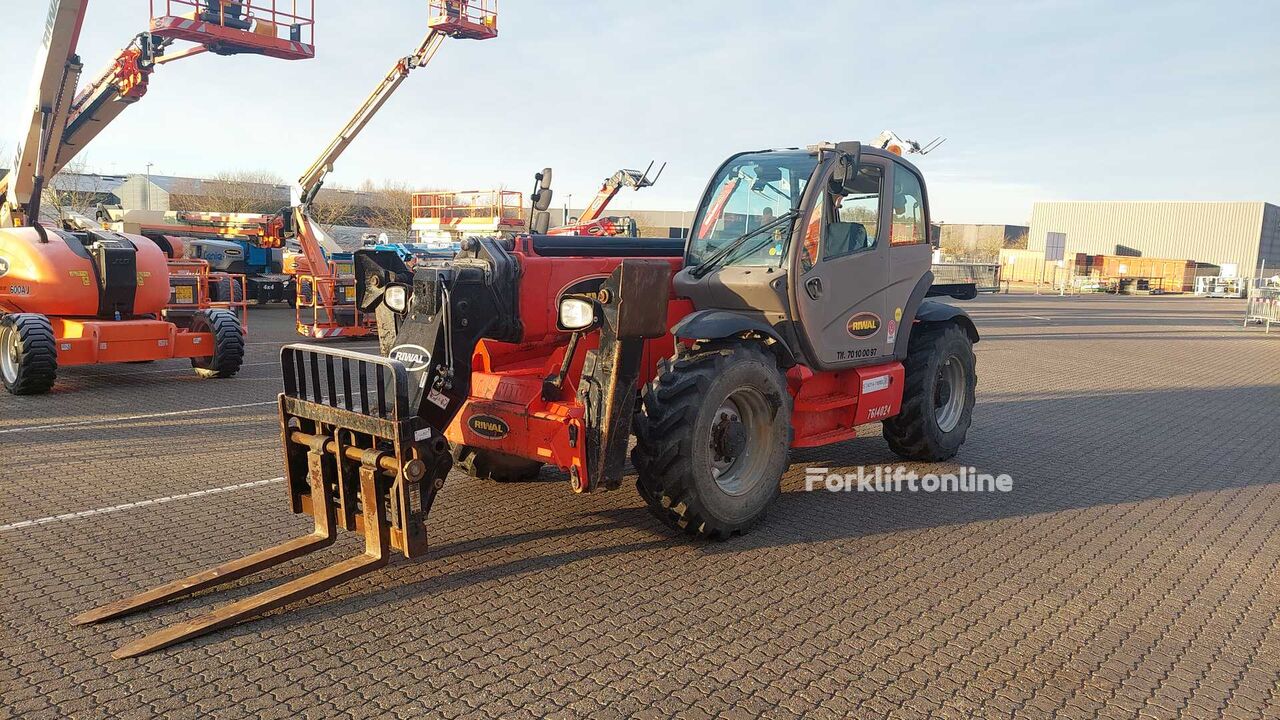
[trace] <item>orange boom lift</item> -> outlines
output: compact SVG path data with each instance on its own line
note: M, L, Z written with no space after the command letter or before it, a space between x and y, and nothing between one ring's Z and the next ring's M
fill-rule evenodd
M297 331L301 336L322 339L341 337L360 337L376 333L376 324L373 318L360 312L356 304L356 286L354 272L327 258L324 248L338 246L311 216L310 208L336 162L400 86L412 71L429 63L445 38L485 40L497 37L497 0L429 0L428 34L413 53L398 60L313 164L299 179L294 205L289 214L285 232L299 243L306 269L298 272Z
M209 282L218 280L203 262L173 261L159 245L144 237L85 227L41 222L41 195L46 184L112 121L147 92L151 72L161 63L207 51L219 54L260 54L283 59L312 58L311 17L275 9L274 3L224 0L152 2L151 28L134 39L103 74L76 93L83 65L76 51L87 10L88 0L52 0L27 110L11 172L0 181L0 380L12 394L39 394L51 389L59 366L188 358L201 376L230 377L238 371L243 357L243 329L234 303L213 304L209 298ZM167 56L166 50L180 40L196 46Z

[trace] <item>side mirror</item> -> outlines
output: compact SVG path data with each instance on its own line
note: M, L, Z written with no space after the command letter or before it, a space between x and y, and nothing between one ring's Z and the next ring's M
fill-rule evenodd
M545 210L541 210L533 212L530 222L530 232L533 234L546 234L550 227L550 213Z
M533 208L538 211L545 211L550 207L553 195L551 187L552 172L552 168L545 168L542 172L535 175L537 183L537 187L532 196Z
M837 188L847 193L855 191L860 160L861 144L855 143L842 143L839 152L832 178L833 189Z

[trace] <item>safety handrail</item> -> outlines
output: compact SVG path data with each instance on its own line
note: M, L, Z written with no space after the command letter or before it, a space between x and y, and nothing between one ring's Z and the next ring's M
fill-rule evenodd
M187 14L196 19L204 19L219 26L253 32L258 23L266 23L276 27L290 28L292 40L314 46L314 0L150 0L152 20L162 17L176 17ZM241 23L248 27L238 27Z

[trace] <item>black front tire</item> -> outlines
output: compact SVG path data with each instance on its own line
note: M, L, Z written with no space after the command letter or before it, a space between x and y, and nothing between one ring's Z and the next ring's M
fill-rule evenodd
M47 393L55 383L57 368L57 343L50 321L43 315L27 313L0 316L0 367L0 376L7 391L14 395L35 395Z
M536 480L544 464L540 462L493 451L462 445L454 448L455 466L472 477L500 482L518 482Z
M237 374L243 363L245 347L243 330L238 316L233 312L222 309L209 309L196 312L191 320L190 327L191 332L207 332L213 335L213 355L205 357L191 359L192 365L201 378L230 378Z
M976 364L972 341L964 329L954 323L922 325L912 330L905 367L905 384L901 412L883 422L883 435L891 450L904 459L927 462L940 462L955 456L966 438L975 402Z
M781 477L788 465L791 401L784 378L773 355L756 345L745 343L681 354L660 364L657 377L646 386L633 424L637 441L631 457L638 474L637 489L652 513L669 527L696 537L723 539L746 531L764 517L768 507L779 494Z

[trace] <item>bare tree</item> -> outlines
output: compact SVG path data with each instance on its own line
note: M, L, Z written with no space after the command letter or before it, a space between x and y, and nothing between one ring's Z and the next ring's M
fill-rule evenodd
M366 181L360 188L367 204L364 220L369 227L387 231L396 240L403 240L411 237L412 215L412 197L415 191L408 184L394 181L385 181L377 186L371 181Z
M328 233L334 235L336 226L349 226L357 224L358 219L357 206L355 199L356 193L351 190L336 186L323 188L313 200L309 207L310 216L316 222Z
M220 173L209 179L182 181L170 191L170 209L206 212L247 213L271 214L278 211L288 204L288 190L280 176L266 171L235 171Z
M108 200L110 193L100 175L92 173L85 158L77 158L65 166L44 188L41 195L41 219L57 223L68 213L77 213L89 217L93 217L95 205Z
M978 238L973 249L973 255L972 259L974 262L987 263L998 262L1000 254L1000 250L1004 247L1004 237L1001 235L983 235Z

